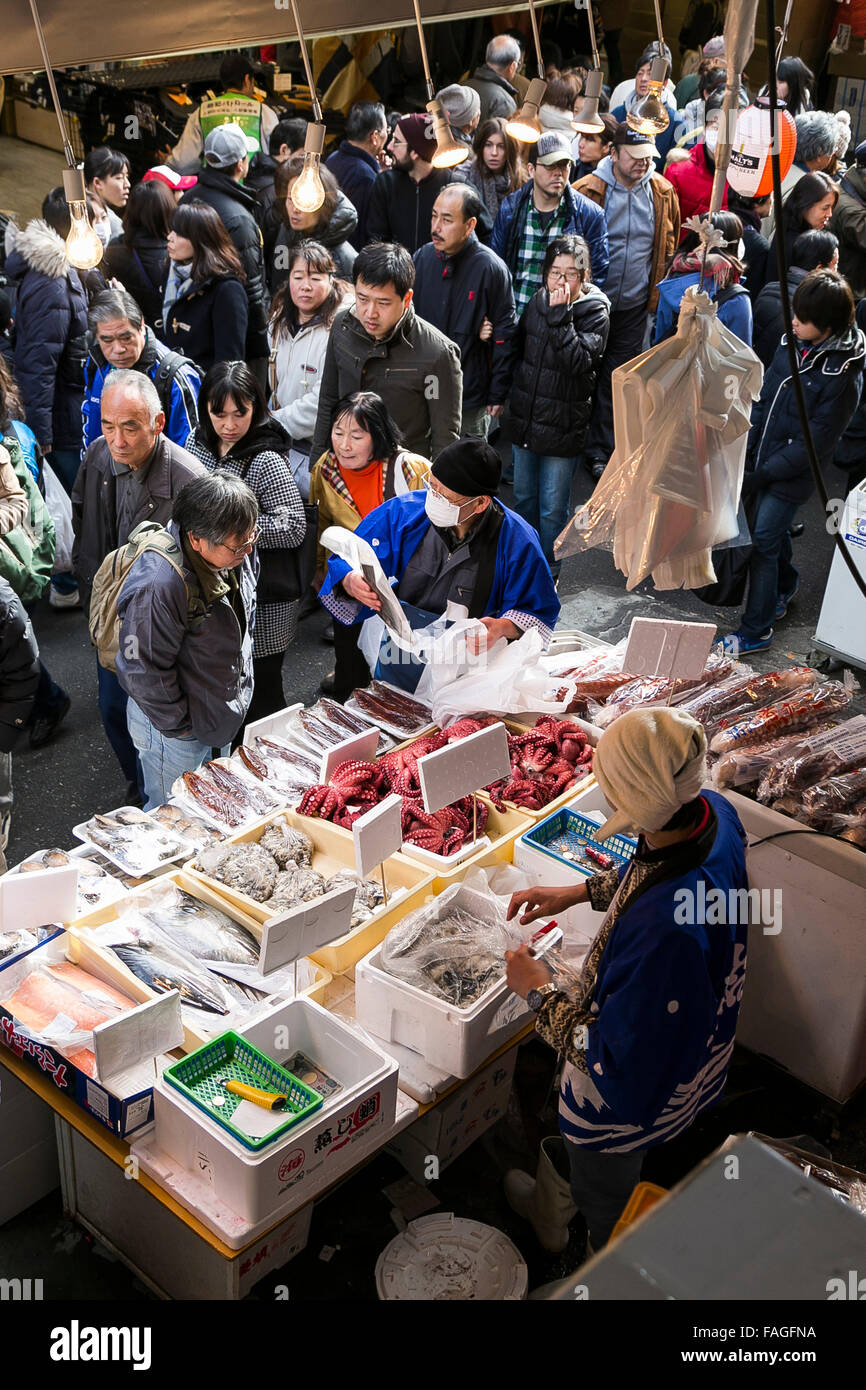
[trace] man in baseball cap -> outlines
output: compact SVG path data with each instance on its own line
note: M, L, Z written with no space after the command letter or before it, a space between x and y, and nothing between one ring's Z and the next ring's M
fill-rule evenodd
M415 113L399 117L386 148L394 164L377 177L371 191L367 216L367 240L403 244L412 255L430 239L432 207L441 188L451 181L454 173L451 169L434 169L432 162L437 147L431 117L426 114Z
M648 329L648 314L654 311L658 300L657 283L664 278L667 261L677 248L680 229L679 203L671 183L654 169L658 150L652 138L634 131L623 120L614 131L610 154L601 160L594 171L578 180L573 187L603 210L611 259L604 288L611 304L610 327L607 348L598 373L593 414L585 447L585 463L594 478L599 479L614 448L611 377L613 370L642 352Z
M542 268L547 247L551 241L565 234L575 234L585 238L590 248L592 281L603 287L609 257L603 213L586 198L569 187L572 158L571 143L562 132L552 131L541 135L528 154L529 181L502 202L490 243L492 250L504 260L512 275L517 317L542 284Z
M248 168L250 152L246 137L240 126L235 123L228 122L217 127L207 136L204 146L204 161L210 168L229 169L245 160Z

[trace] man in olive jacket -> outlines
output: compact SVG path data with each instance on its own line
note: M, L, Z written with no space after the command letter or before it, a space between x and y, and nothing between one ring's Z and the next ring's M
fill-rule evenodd
M313 463L331 448L331 430L338 401L362 389L379 394L400 430L406 450L433 459L460 435L462 402L462 375L458 348L438 330L415 314L412 304L415 268L407 249L394 243L375 243L366 247L354 262L355 306L338 314L332 326L324 364L317 419L310 456Z

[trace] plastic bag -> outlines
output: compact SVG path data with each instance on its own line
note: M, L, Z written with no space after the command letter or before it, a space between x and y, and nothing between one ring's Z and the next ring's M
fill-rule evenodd
M827 777L836 776L866 764L866 715L858 717L835 726L831 732L815 733L800 741L787 757L778 759L768 769L758 788L758 799L766 803L776 797L800 791Z
M766 706L784 697L786 693L817 683L819 675L809 667L792 667L787 670L772 672L761 675L751 672L745 676L734 676L721 683L716 689L690 697L679 706L704 725L708 735L720 728L734 722L752 710Z
M55 528L55 553L53 567L53 574L68 573L72 572L72 553L74 541L71 500L52 468L46 461L43 465L43 482L46 504Z
M758 783L781 762L783 764L805 745L803 735L784 735L761 744L743 749L734 749L722 755L715 764L712 775L714 785L720 789L747 786Z
M431 706L434 721L443 727L457 719L480 710L495 714L530 712L564 715L575 695L575 682L552 676L539 662L544 644L538 629L529 629L515 642L498 641L476 656L469 651L465 641L455 641L453 628L423 648L427 664L416 689L416 698Z
M844 774L828 778L819 785L807 788L802 794L802 803L807 811L821 811L846 814L852 812L866 797L866 767L862 766Z
M853 684L830 681L796 690L788 698L756 711L749 717L729 725L715 734L710 743L710 750L715 753L723 753L735 747L745 747L786 731L793 732L811 727L829 715L847 707L853 696Z

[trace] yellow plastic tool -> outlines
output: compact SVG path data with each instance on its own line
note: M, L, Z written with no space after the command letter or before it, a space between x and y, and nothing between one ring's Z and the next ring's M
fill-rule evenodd
M285 1107L287 1098L284 1094L266 1091L235 1080L228 1080L224 1079L221 1083L228 1092L247 1100L266 1109L275 1110L280 1110Z

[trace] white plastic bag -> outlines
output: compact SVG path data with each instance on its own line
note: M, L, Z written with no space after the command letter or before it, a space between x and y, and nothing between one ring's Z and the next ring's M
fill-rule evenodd
M564 715L575 694L574 682L554 678L539 664L544 645L538 629L529 629L519 640L509 643L502 639L476 656L470 652L465 641L458 640L478 625L474 621L453 625L424 651L427 664L416 691L416 697L431 706L435 722L444 727L462 716L479 712L502 714L525 712Z
M71 501L55 473L46 461L43 465L43 482L45 493L45 502L55 528L56 544L53 570L53 574L68 573L72 571L72 552L74 539Z

